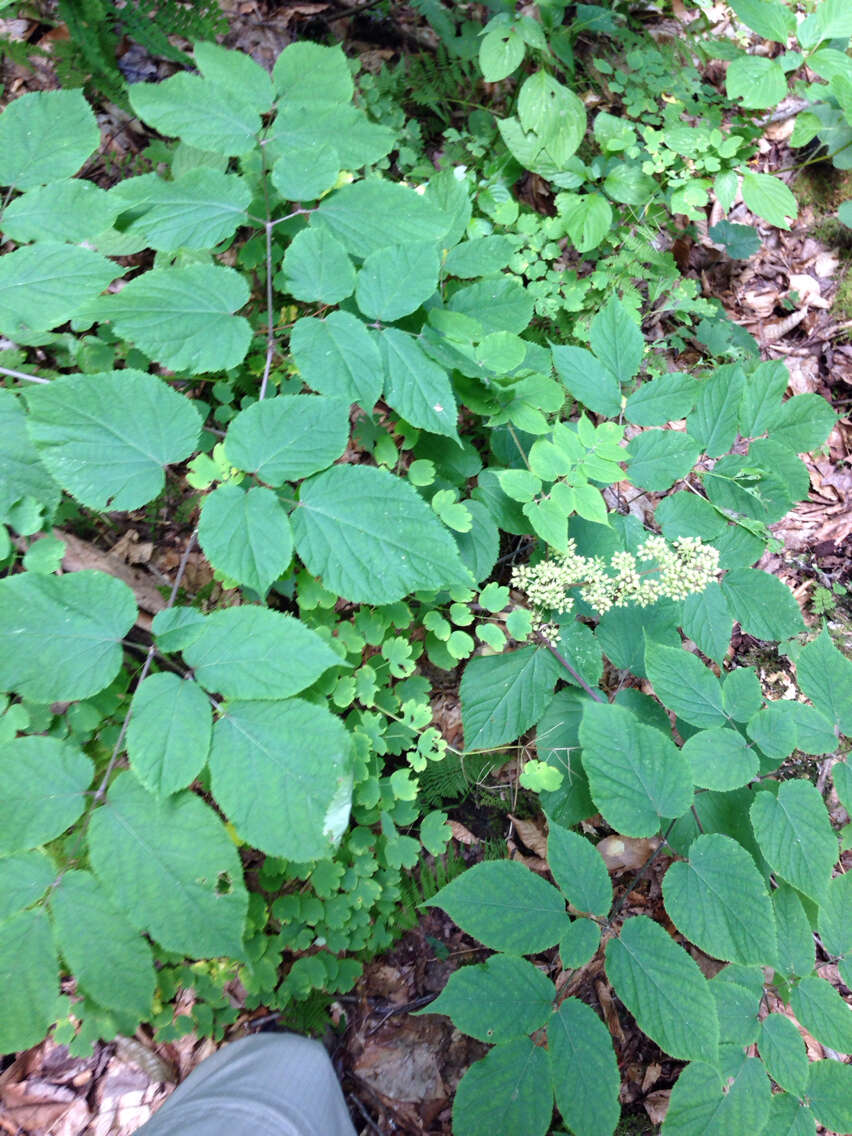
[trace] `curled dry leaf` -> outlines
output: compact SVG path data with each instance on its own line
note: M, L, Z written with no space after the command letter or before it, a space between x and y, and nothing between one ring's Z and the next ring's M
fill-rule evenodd
M451 829L453 838L460 843L466 845L473 845L480 842L479 838L474 835L471 831L458 821L451 820L448 822Z
M531 821L519 819L509 813L509 818L512 822L518 836L525 846L539 857L546 859L547 855L547 841L543 826Z
M609 872L614 873L639 870L660 845L659 838L632 838L615 834L603 838L596 846L604 861Z
M652 1124L657 1125L662 1124L666 1117L669 1105L671 1090L659 1090L648 1095L642 1103L649 1118Z

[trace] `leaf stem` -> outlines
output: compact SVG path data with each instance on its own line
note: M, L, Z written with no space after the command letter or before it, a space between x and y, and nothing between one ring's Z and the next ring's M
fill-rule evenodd
M590 696L594 700L598 702L603 702L606 700L597 691L592 688L578 672L557 649L550 641L547 637L539 633L540 640L561 665L566 669L579 684Z
M49 384L51 380L32 375L22 372L4 367L0 367L0 374L13 378L19 379L39 384Z

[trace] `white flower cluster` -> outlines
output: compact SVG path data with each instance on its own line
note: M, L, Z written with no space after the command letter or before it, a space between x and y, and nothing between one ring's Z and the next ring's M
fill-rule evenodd
M602 615L611 608L634 604L641 607L647 606L664 597L681 600L694 593L701 593L719 572L719 552L694 537L681 537L670 544L661 536L650 536L638 549L638 557L628 552L614 552L608 564L602 557L585 557L577 553L575 541L569 541L567 551L535 565L523 565L514 569L511 580L513 586L525 592L532 607L541 613L567 614L574 607L574 598L569 594L571 589L581 589L583 598ZM536 629L545 633L553 627L544 623L542 615L536 622Z

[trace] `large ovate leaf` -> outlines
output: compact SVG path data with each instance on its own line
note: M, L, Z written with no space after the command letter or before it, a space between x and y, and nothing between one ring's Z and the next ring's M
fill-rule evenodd
M109 227L119 211L119 204L113 202L105 191L89 181L69 180L31 189L12 201L3 212L0 227L6 236L20 244L36 240L59 241L80 244Z
M378 348L362 321L348 312L334 311L323 320L312 318L303 318L297 321L291 332L290 347L295 362L305 383L323 395L345 398L348 403L357 402L369 413L382 392L383 380L382 363Z
M721 685L713 672L700 661L697 656L682 649L671 648L652 641L647 644L645 656L647 673L661 702L690 724L704 728L723 725L727 719L722 704Z
M161 133L172 137L177 136L197 148L231 156L243 154L252 148L261 126L260 116L252 103L251 94L246 99L236 90L185 72L181 72L157 83L134 83L129 88L129 98L134 111L141 119Z
M110 1009L132 1013L144 1019L150 1015L156 980L150 947L119 911L98 880L89 871L71 871L64 874L58 887L51 893L50 906L53 919L56 945L82 989L99 1004Z
M837 729L846 734L852 734L852 661L839 651L833 643L826 628L819 636L804 646L796 658L796 674L800 688L822 712L830 718Z
M458 1086L453 1104L453 1131L456 1136L494 1136L495 1131L504 1136L546 1136L554 1108L549 1053L527 1038L496 1045L483 1059L470 1066Z
M6 520L11 507L22 498L28 496L44 505L49 514L53 513L61 497L60 488L49 474L26 431L27 417L19 398L10 391L0 389L0 520Z
M137 930L147 932L166 949L199 958L224 956L242 958L242 932L248 904L238 852L220 819L200 798L187 791L163 800L150 794L130 772L121 773L110 786L105 804L94 812L89 827L90 864L117 907Z
M451 219L424 197L408 187L374 178L347 185L324 198L313 215L311 223L326 226L352 255L364 258L382 248L426 241L438 243L450 227Z
M694 784L703 788L726 792L749 783L758 773L760 762L757 752L736 729L722 727L698 731L688 738L681 751L689 764Z
M0 925L0 981L3 991L3 1012L0 1016L0 1051L8 1054L27 1049L41 1042L54 1022L58 1007L59 983L59 968L47 915L43 908L22 912Z
M550 870L557 885L573 906L581 911L601 916L608 914L612 901L612 887L607 869L602 858L590 841L578 834L551 822L548 829L547 859Z
M548 704L560 672L559 665L548 651L534 647L526 647L501 655L481 656L474 658L467 664L461 681L460 692L465 743L468 749L489 748L513 741L539 720Z
M525 960L507 955L495 954L480 965L463 967L453 973L438 998L430 1004L426 1012L444 1014L450 1017L458 1030L489 1044L493 1044L527 1036L544 1025L551 1014L556 992L552 982L537 968Z
M348 62L340 45L329 47L305 40L300 42L292 43L278 56L273 71L273 80L277 93L284 98L285 104L294 103L313 112L329 105L345 104L351 100L354 90L354 86Z
M742 195L746 205L753 213L781 229L789 229L790 225L787 218L795 219L798 211L794 195L784 182L770 174L759 173L748 169L743 176L742 187Z
M189 785L205 765L210 745L212 725L212 713L209 701L199 686L191 680L181 680L176 674L165 672L148 676L137 688L132 703L132 714L127 734L127 750L134 773L143 784L156 795L165 797Z
M83 504L93 509L123 511L137 508L157 496L164 487L164 466L187 459L197 447L202 422L194 405L157 377L130 369L98 374L65 375L27 393L29 409L28 430L42 461L57 482Z
M382 331L380 345L385 373L385 398L389 405L412 424L436 434L447 436L458 440L457 425L458 413L451 383L445 370L426 355L413 337L397 328L387 328Z
M215 726L209 762L214 797L242 837L250 844L270 854L303 861L326 857L339 839L348 819L352 780L349 735L340 720L323 707L296 698L282 701L230 702Z
M809 1064L804 1040L791 1019L781 1013L771 1013L763 1020L758 1044L760 1055L774 1081L783 1088L798 1095L803 1095L807 1084Z
M777 105L787 93L787 80L784 70L778 61L755 55L745 55L731 61L726 74L726 92L729 99L733 100L739 98L744 108L760 109ZM765 214L755 209L761 217Z
M183 650L183 656L201 686L229 698L255 700L286 698L306 688L332 665L347 665L317 634L294 617L271 609L250 605L219 609L206 617L201 632Z
M290 243L284 258L281 272L276 276L275 283L280 289L301 300L335 304L350 296L355 288L356 274L353 264L342 244L327 230L320 228L307 228L298 233Z
M0 858L0 923L37 901L56 878L56 867L48 856L40 850L28 850Z
M771 421L769 428L771 439L788 447L796 453L803 453L817 448L825 442L838 418L829 402L821 396L814 393L805 393L794 397L781 404Z
M752 825L763 854L775 872L793 886L818 902L823 901L839 853L838 844L821 794L808 780L798 779L782 782L776 795L770 792L759 792L750 811Z
M760 1136L770 1119L771 1087L761 1062L750 1057L741 1066L736 1075L724 1083L719 1070L703 1062L696 1062L687 1066L681 1073L671 1095L668 1112L662 1129L664 1136L731 1136Z
M441 907L467 933L491 949L517 954L532 954L548 948L557 942L568 925L564 899L557 890L523 865L515 861L484 861L462 873L426 902L427 906Z
M620 1076L609 1032L591 1008L574 997L568 997L561 1004L548 1025L548 1047L551 1055L553 1079L557 1108L571 1131L588 1136L612 1136L620 1115L619 1098Z
M781 0L730 0L730 6L736 14L738 18L762 38L772 40L786 45L788 39L795 29L796 22L794 12Z
M73 824L83 812L86 804L85 794L91 784L94 768L90 758L75 746L55 738L32 735L17 738L0 745L0 779L4 788L0 800L0 854L29 849L48 842L61 834Z
M273 86L269 73L247 53L226 49L213 42L199 42L194 44L193 51L195 62L207 80L232 91L261 114L267 111L275 98Z
M597 413L617 417L621 407L621 393L616 379L590 351L580 347L555 345L552 349L554 364L559 375L571 395L589 409Z
M790 1004L800 1024L822 1044L844 1054L852 1054L852 1009L838 991L827 980L814 976L806 976L794 987L790 995Z
M692 639L703 653L721 665L730 644L733 622L725 597L717 581L712 581L699 593L690 593L683 602L681 626L685 634ZM692 501L703 500L693 496Z
M343 163L337 148L329 144L325 135L319 134L287 146L284 155L273 163L271 174L272 183L285 201L301 202L316 200L336 184ZM308 230L315 235L319 229Z
M714 374L700 383L695 410L687 417L687 429L700 445L704 453L712 457L717 457L729 450L736 439L739 411L746 377L741 365L729 365L717 368Z
M750 568L736 568L725 575L720 583L732 616L740 623L743 631L758 638L769 641L786 639L804 630L804 625L799 607L789 588L778 577L766 572Z
M479 320L486 332L506 331L519 334L525 330L533 315L533 299L517 278L503 274L497 274L460 289L454 293L448 305L450 309Z
M665 930L646 916L636 916L626 921L618 938L611 939L606 948L606 973L618 996L631 1012L640 1028L668 1054L684 1060L716 1061L719 1031L716 1004L706 980L689 954L675 943Z
M195 264L182 267L157 268L133 279L119 293L101 299L95 308L98 319L110 321L117 335L128 339L148 355L173 370L185 370L192 374L230 369L243 361L251 340L251 326L244 317L233 315L249 300L249 288L244 278L233 269L209 264Z
M829 1130L837 1133L852 1132L852 1065L832 1060L813 1061L810 1065L806 1099L815 1118Z
M198 542L215 570L264 596L275 579L284 573L292 557L292 535L286 510L273 491L264 487L255 486L247 491L233 484L223 484L210 493L203 500L198 527Z
M124 226L119 219L118 227L125 233L139 235L153 249L171 251L181 249L210 249L233 235L237 228L245 222L245 215L251 199L251 190L241 178L214 169L201 167L191 170L176 180L166 181L153 174L129 179L118 184L110 193L110 204L118 211L130 211L131 220ZM106 227L107 217L100 225L100 230Z
M355 293L358 307L366 317L385 322L392 322L415 311L434 294L437 287L440 263L436 243L428 241L414 241L405 245L391 246L377 250L366 257L359 273Z
M0 185L24 189L73 176L100 143L100 134L95 117L81 90L28 92L8 103L0 118Z
M27 572L0 580L0 689L17 691L23 696L40 702L67 701L86 698L105 688L118 673L122 660L121 640L136 620L137 609L131 589L119 579L96 571L83 571L62 576L37 576Z
M61 243L44 241L36 245L26 246L5 254L0 261L0 331L11 337L25 333L48 331L79 314L113 279L117 271L114 264L90 249Z
M798 893L783 882L772 894L772 901L775 912L779 946L778 950L779 968L784 975L800 977L810 973L815 967L815 944L812 929Z
M639 488L660 492L670 488L678 479L686 476L696 463L701 452L699 444L685 432L671 430L647 430L631 439L626 450L629 461L627 475L631 483Z
M641 722L629 711L619 706L589 701L584 707L579 737L583 750L583 764L595 804L615 831L628 836L641 837L652 836L659 830L662 817L678 817L689 808L693 797L693 784L687 763L672 741L657 729Z
M391 603L418 589L433 590L458 584L469 585L472 579L462 564L453 538L412 486L382 469L356 465L338 465L302 483L299 506L290 517L298 554L312 574L322 577L323 586L352 601L379 604Z
M673 922L685 936L712 957L744 964L774 965L777 960L777 942L774 914L764 881L750 855L733 838L717 833L708 833L695 838L689 849L689 861L672 863L663 879L663 895L667 910Z
M348 403L344 399L303 395L288 395L256 402L236 415L229 425L225 443L225 455L233 465L254 474L259 481L277 487L288 481L297 481L330 466L344 452L349 434Z

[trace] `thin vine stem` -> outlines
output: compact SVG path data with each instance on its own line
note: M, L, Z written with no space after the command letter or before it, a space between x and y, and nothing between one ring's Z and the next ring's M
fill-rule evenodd
M676 822L676 818L671 820L662 838L660 843L643 866L639 869L625 889L619 900L615 903L608 916L604 925L610 928L619 914L632 891L661 853L664 848L668 847L668 838Z
M48 384L52 381L47 379L4 367L0 367L0 374L4 375L11 378L19 379L38 384Z

